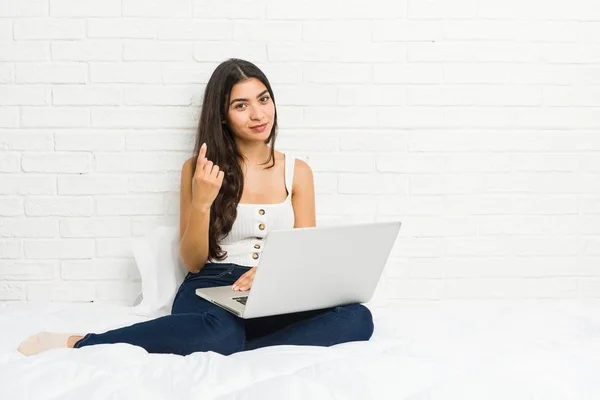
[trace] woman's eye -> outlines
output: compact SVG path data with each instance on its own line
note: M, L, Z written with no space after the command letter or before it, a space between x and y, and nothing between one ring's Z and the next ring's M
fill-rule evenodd
M235 108L237 109L241 109L245 108L246 104L244 103L240 103L236 105Z
M264 103L266 103L270 98L269 96L265 96L260 99L260 101Z

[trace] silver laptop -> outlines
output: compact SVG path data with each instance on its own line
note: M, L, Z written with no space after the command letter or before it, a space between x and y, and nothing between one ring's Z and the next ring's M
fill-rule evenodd
M247 291L234 291L231 285L218 287L197 289L195 294L244 319L328 308L347 304L368 302L372 297L399 231L401 222L395 221L324 227L299 228L287 230L273 230L267 235L251 289Z

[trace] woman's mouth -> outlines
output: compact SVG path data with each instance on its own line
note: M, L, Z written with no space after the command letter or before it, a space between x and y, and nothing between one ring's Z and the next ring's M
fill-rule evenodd
M250 129L256 132L263 132L266 128L268 124L266 123L259 125L251 126Z

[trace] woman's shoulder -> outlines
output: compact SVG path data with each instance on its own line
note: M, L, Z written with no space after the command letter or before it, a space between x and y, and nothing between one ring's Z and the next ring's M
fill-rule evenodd
M276 164L277 163L283 163L289 159L294 160L294 167L295 169L299 169L304 172L305 172L311 169L310 168L309 164L302 160L286 153L278 151L274 151L275 157Z
M197 157L198 156L193 156L184 161L182 168L182 169L186 168L190 169L194 162L195 164Z
M313 172L309 164L305 161L299 158L294 158L294 166L292 182L293 182L292 187L293 192L299 188L308 187L312 187L314 184Z
M181 174L182 178L187 178L187 177L191 178L193 167L196 163L197 159L197 156L195 156L188 158L183 164L181 170Z
M302 182L308 179L312 180L312 171L308 163L303 160L299 158L294 157L283 152L275 151L275 158L276 164L282 165L283 163L287 162L289 157L294 163L293 166L294 170L293 175L293 180L295 181L299 180Z
M304 180L308 178L312 178L312 170L308 163L301 159L297 158L295 159L294 172L294 178L298 178Z

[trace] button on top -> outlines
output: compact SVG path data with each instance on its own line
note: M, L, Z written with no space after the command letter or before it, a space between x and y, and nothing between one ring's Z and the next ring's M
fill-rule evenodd
M265 210L263 209L259 209L258 213L261 215L264 215L265 214Z
M264 230L265 229L265 225L261 223L259 226L260 231L261 230Z
M260 249L261 246L259 244L255 244L254 247L256 249Z
M258 253L253 253L252 255L253 259L258 259L259 256Z

